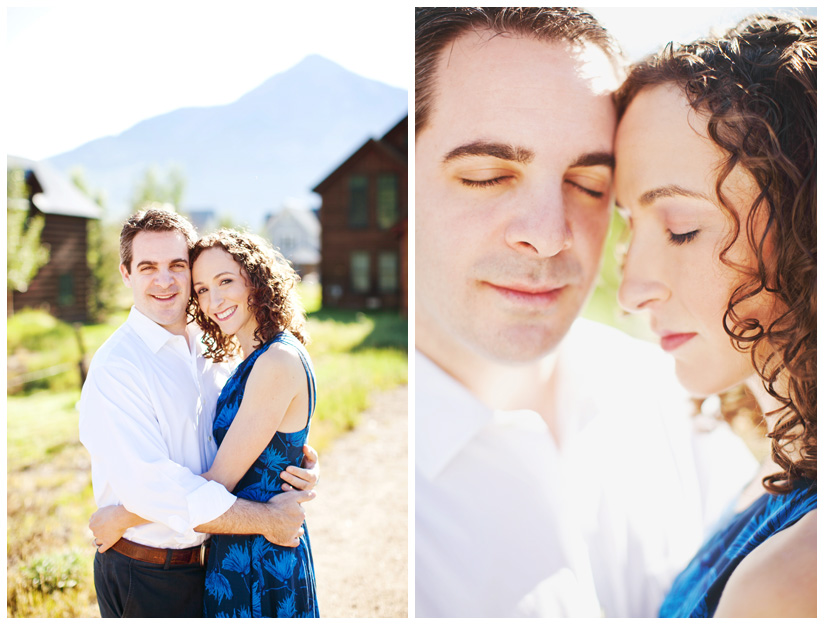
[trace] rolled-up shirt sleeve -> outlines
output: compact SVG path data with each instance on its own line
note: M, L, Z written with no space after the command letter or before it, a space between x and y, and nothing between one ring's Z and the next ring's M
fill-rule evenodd
M190 427L190 420L181 420L177 425L157 418L151 387L140 370L125 361L117 364L108 363L91 371L84 385L79 405L80 415L79 428L80 440L91 454L96 503L101 507L112 503L112 495L129 510L148 520L160 523L179 533L184 541L195 537L194 527L220 517L237 499L219 483L207 480L175 460L167 442L183 434L192 437L192 433L169 432L176 428L185 429Z

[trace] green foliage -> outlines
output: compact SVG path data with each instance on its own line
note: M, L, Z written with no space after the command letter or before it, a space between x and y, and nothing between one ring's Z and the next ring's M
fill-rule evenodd
M101 321L113 311L128 305L124 300L124 290L118 268L120 262L119 241L121 224L106 222L106 196L104 191L92 192L87 182L82 168L76 166L70 174L73 184L85 194L93 199L104 210L101 220L89 220L87 227L88 246L87 251L87 260L92 276L92 286L90 294L89 311L91 318L96 321Z
M13 202L28 199L28 191L23 171L18 169L7 170L7 197L9 201L7 208L7 289L23 292L27 291L29 284L49 259L49 247L41 243L40 238L46 219L41 215L30 215L28 210L20 208L21 202Z
M618 304L617 295L621 280L621 259L628 235L626 224L623 219L614 210L606 240L601 271L593 294L583 312L584 317L618 328L631 335L643 338L651 338L651 334L646 321L642 315L631 315L624 312Z
M81 568L81 559L77 552L67 552L38 556L22 568L26 581L33 589L45 594L70 589L77 586Z
M180 166L172 166L166 175L166 180L162 181L156 165L151 165L144 172L142 179L137 182L132 197L132 210L137 211L152 203L169 204L178 209L181 207L186 184L185 176Z

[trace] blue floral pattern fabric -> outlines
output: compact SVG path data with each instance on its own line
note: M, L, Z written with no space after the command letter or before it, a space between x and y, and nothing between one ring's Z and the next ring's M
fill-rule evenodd
M270 544L262 535L216 535L212 537L206 573L206 592L204 598L205 617L319 617L316 599L315 578L309 536L305 523L304 534L297 549ZM277 433L232 492L242 499L264 502L282 491L280 473L289 465L300 466L303 459L303 446L306 442L315 405L315 376L309 356L301 343L290 333L282 332L261 346L241 362L226 383L218 400L213 428L213 434L219 447L241 405L247 380L257 358L276 342L294 347L300 356L306 372L309 397L309 412L305 429L292 433Z
M709 539L682 573L677 577L660 610L659 617L712 617L716 611L721 594L734 569L753 550L770 537L795 523L807 513L817 508L817 496L816 481L805 481L788 494L776 495L765 494L745 510L735 515L728 524Z

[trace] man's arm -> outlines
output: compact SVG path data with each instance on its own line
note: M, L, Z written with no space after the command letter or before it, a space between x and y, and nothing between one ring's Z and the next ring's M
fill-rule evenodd
M207 481L187 468L171 460L148 388L148 384L139 370L126 363L109 364L92 370L85 383L80 402L80 439L93 458L93 471L102 472L114 492L126 508L147 520L164 524L182 535L194 535L194 526L218 518L230 508L236 499L223 485Z
M300 504L313 500L316 495L314 491L293 491L279 494L266 503L261 503L238 499L228 511L215 520L200 525L194 530L215 534L262 534L270 543L290 547L297 547L304 532L302 525L305 519L305 512ZM260 532L263 527L266 532Z

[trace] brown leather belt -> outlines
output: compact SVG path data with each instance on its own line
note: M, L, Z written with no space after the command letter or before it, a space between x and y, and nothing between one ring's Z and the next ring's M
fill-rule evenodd
M207 561L209 550L208 541L201 545L185 549L171 549L148 547L122 538L111 547L119 553L137 560L154 564L171 565L188 565L197 564L204 566Z

